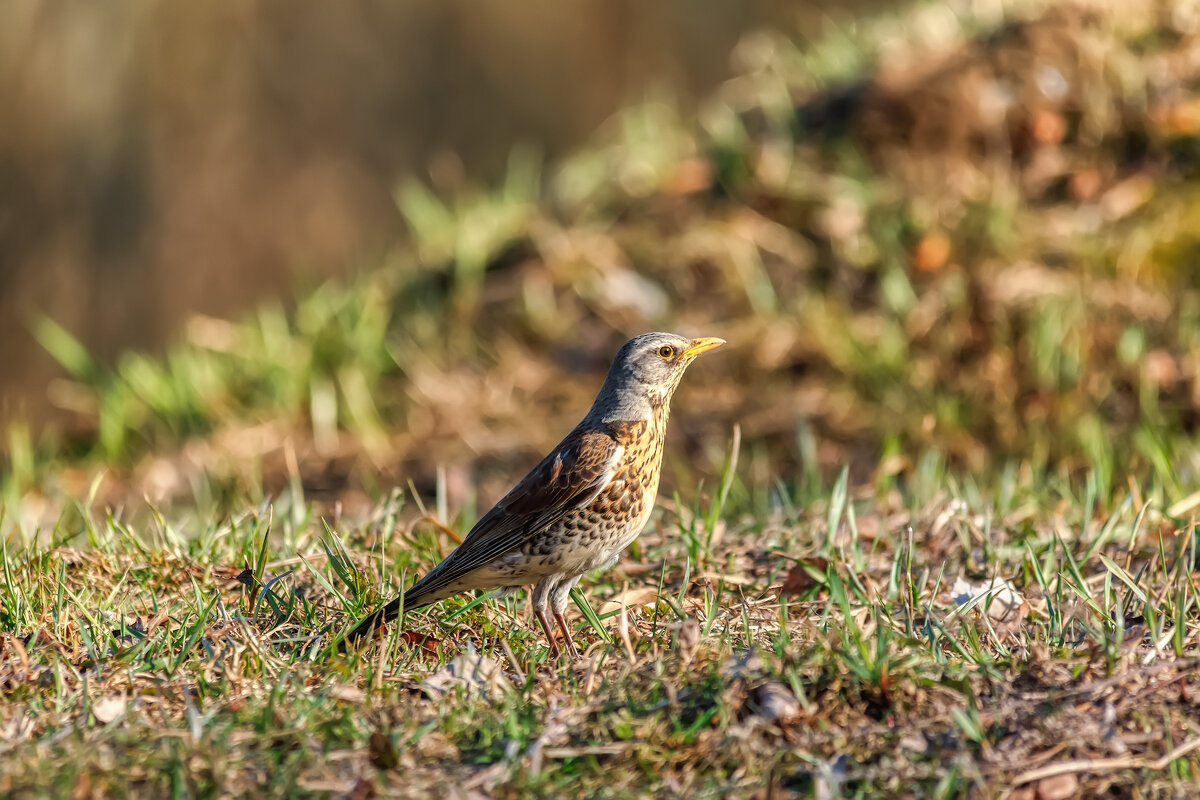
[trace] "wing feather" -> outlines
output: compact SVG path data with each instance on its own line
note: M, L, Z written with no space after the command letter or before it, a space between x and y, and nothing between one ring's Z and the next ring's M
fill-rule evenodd
M523 545L533 536L574 510L590 503L612 478L616 464L623 449L608 432L575 430L570 434L503 498L477 522L459 547L405 593L405 606L411 608L410 602L419 603L422 596L428 596L449 585L466 574Z

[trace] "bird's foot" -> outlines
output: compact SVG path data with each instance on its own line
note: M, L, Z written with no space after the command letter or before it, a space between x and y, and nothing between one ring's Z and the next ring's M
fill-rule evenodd
M564 616L562 612L556 610L554 613L555 618L562 633L564 641L573 660L577 661L581 658L581 654L573 640L571 633Z

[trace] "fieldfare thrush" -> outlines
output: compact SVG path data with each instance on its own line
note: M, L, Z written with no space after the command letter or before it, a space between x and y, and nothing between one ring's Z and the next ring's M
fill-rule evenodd
M725 344L720 338L690 338L657 331L634 337L619 350L587 415L538 465L477 522L460 545L407 591L360 622L346 638L355 640L401 612L416 609L465 591L503 589L511 591L533 583L532 608L547 635L553 655L560 654L546 614L549 605L573 657L579 655L564 617L570 591L585 573L615 565L621 551L636 539L650 516L657 495L670 400L686 368L700 354Z

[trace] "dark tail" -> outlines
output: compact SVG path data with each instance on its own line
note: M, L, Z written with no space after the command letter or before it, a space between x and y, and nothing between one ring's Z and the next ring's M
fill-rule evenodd
M400 616L400 608L402 603L405 610L412 610L428 604L420 602L414 604L404 603L402 594L384 606L365 616L359 624L354 626L353 630L346 634L346 642L355 642L373 631L383 627L386 623Z
M394 599L359 622L345 637L344 642L356 642L398 616L402 602L402 595Z
M407 612L421 608L436 602L437 598L430 598L426 592L415 593L414 589L419 589L419 584L414 584L409 590L375 611L363 619L348 633L343 637L342 642L356 642L399 616L401 607Z
M431 590L429 582L440 574L438 567L442 567L447 561L444 561L411 586L408 590L362 620L340 640L340 646L344 649L345 643L355 643L400 615L401 606L406 612L430 605L447 596L453 592L440 591L442 584Z

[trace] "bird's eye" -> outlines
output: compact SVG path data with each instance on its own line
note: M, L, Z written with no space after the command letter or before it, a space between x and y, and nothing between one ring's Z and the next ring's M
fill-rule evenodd
M668 360L674 357L675 351L671 345L664 345L658 349L658 355L664 359Z

